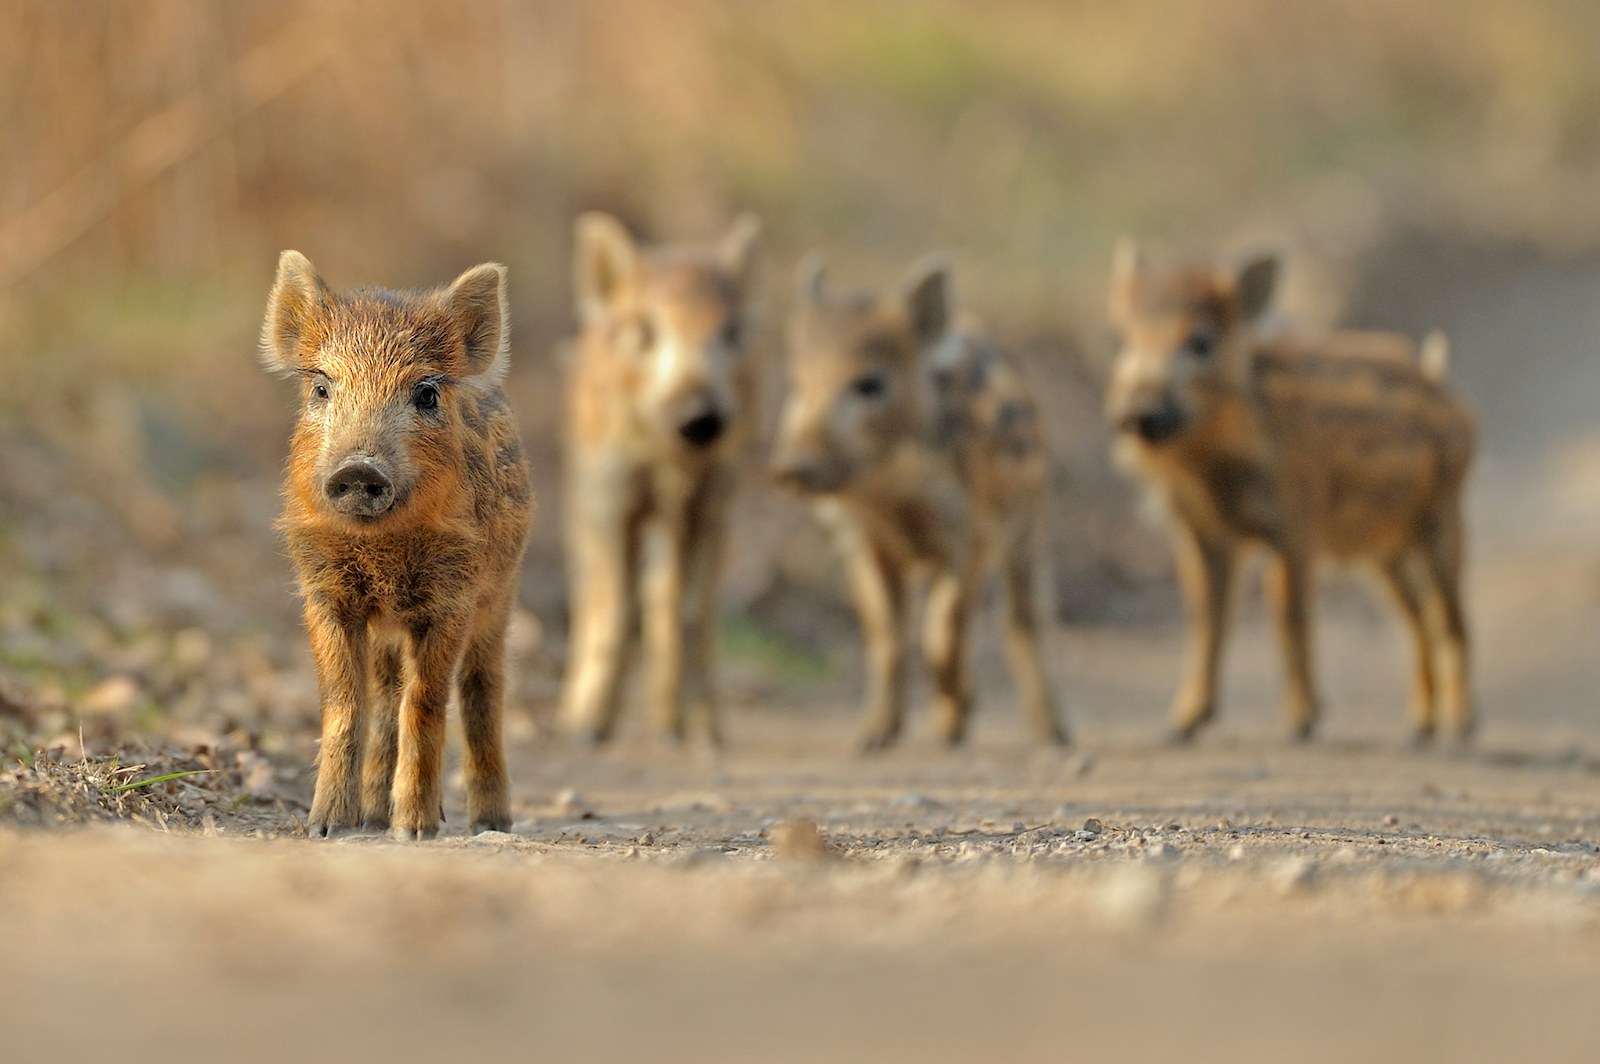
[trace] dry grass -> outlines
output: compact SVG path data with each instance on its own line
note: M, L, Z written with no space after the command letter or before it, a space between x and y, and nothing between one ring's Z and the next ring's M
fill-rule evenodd
M131 743L129 753L104 756L64 757L59 750L14 761L11 768L0 769L0 824L40 828L73 827L96 823L127 822L163 830L201 830L215 834L221 822L237 826L250 796L242 789L239 772L217 767L218 759L209 750L186 754L168 749L139 750ZM280 829L288 830L293 822L280 802L272 812Z

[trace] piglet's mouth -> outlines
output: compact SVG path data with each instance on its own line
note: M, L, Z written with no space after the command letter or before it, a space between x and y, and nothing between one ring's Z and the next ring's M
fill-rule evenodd
M781 486L804 495L818 495L835 493L844 489L849 483L848 473L842 466L832 463L794 463L774 466L771 477Z

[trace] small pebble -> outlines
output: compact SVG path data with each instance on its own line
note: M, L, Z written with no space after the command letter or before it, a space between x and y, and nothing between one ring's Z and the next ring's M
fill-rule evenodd
M1318 870L1316 862L1307 857L1294 857L1280 862L1274 870L1272 877L1280 889L1284 891L1301 890L1306 889L1313 885Z
M1085 820L1082 827L1082 831L1098 834L1104 831L1103 823L1098 819L1092 817Z
M767 831L768 843L780 857L807 860L821 859L833 856L833 851L821 834L817 824L809 819L794 819L778 823Z

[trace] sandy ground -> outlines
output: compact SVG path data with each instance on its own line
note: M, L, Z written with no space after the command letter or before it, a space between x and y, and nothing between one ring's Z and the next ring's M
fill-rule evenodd
M730 744L720 752L658 748L631 714L615 749L576 752L539 731L549 682L528 667L508 719L516 817L515 833L462 836L459 778L448 779L446 836L415 846L358 836L314 843L302 837L310 790L309 666L289 619L276 638L297 641L281 667L198 689L199 716L174 714L171 741L211 715L229 718L232 685L282 699L281 727L224 772L162 785L174 817L55 830L0 826L0 954L13 975L0 1001L0 1061L104 1059L1011 1060L1594 1060L1600 1030L1600 746L1595 719L1600 681L1600 499L1592 473L1597 449L1577 441L1567 455L1512 468L1490 453L1474 502L1470 596L1483 727L1472 748L1406 749L1408 642L1387 607L1351 579L1327 580L1316 617L1326 716L1315 742L1300 747L1284 740L1278 655L1253 589L1242 588L1240 631L1229 650L1222 719L1191 748L1163 746L1164 712L1181 664L1182 628L1167 625L1053 629L1048 652L1077 740L1062 752L1027 747L989 626L976 647L982 696L969 749L939 749L918 714L902 747L872 759L853 754L858 659L846 632L825 677L776 685L759 662L729 662ZM122 730L107 741L133 764L140 735ZM289 595L279 571L261 567L275 597Z
M294 836L307 777L288 779L286 813L261 809L166 833L139 826L0 833L0 951L16 974L0 1005L8 1059L495 1059L808 1060L869 1059L1590 1060L1600 1031L1600 762L1585 743L1587 702L1562 699L1585 678L1551 674L1540 690L1541 640L1487 642L1484 733L1472 751L1404 749L1404 659L1387 616L1335 587L1323 633L1330 702L1324 736L1306 747L1281 741L1270 640L1255 610L1247 610L1222 723L1192 749L1156 743L1179 631L1058 632L1052 649L1080 739L1067 751L1028 750L998 682L968 751L939 750L915 725L906 747L872 759L852 755L849 676L806 694L806 707L740 707L724 752L663 750L632 732L613 750L582 753L528 734L512 742L518 821L515 832L405 846L361 835L316 844Z

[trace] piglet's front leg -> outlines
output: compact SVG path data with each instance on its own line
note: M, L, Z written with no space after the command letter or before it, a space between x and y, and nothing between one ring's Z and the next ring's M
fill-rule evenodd
M360 767L368 696L368 638L365 624L338 620L332 611L312 600L307 600L306 615L319 680L322 725L317 777L308 827L310 838L324 838L361 824Z
M391 832L396 839L417 840L436 837L442 818L442 769L446 716L455 668L463 647L466 619L456 617L414 624L406 649L412 665L400 708L398 755L393 792Z

